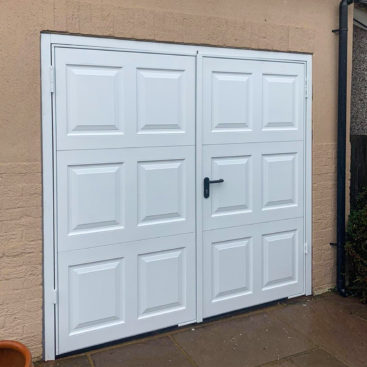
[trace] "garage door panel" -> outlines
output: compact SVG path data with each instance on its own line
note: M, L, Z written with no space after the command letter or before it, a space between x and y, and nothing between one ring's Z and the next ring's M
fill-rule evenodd
M204 237L204 316L209 317L217 314L231 311L303 293L304 289L303 218L280 221L206 231Z
M260 117L259 112L256 106L256 100L259 93L259 88L256 82L258 67L256 63L257 62L231 59L209 58L203 58L203 95L208 97L203 99L203 132L204 144L217 144L231 142L240 142L244 139L254 139L256 122Z
M57 48L55 61L56 77L56 111L57 149L76 149L106 147L119 147L126 139L127 121L131 120L133 111L130 107L131 101L126 89L128 84L131 84L131 69L129 65L129 58L118 52L112 52L92 50Z
M212 180L224 179L224 182L210 185L210 194L209 198L203 200L204 224L204 229L215 229L218 225L221 227L239 225L250 220L255 216L256 192L254 192L253 184L255 179L255 174L256 166L254 166L256 158L252 149L245 146L234 145L230 146L226 145L217 145L203 147L203 161L204 177L208 177Z
M286 153L280 154L277 153L273 154L266 154L262 155L263 181L263 209L265 210L278 207L292 206L297 205L297 196L298 190L297 183L297 160L296 153Z
M204 58L203 63L204 70L203 75L203 94L210 97L204 99L203 106L203 126L204 144L242 143L249 142L302 140L304 131L304 65L295 63L284 63L269 61L262 61L216 58Z
M277 287L279 287L297 282L297 276L298 272L297 269L298 249L297 245L298 239L296 230L279 232L263 235L262 241L263 259L263 290L271 289ZM278 266L281 261L282 266Z
M122 290L126 288L124 285L125 280L124 263L124 259L119 258L106 261L98 261L93 263L76 265L69 267L69 277L70 317L70 325L71 333L77 333L88 328L99 327L105 327L109 325L120 324L124 323L124 306L125 300Z
M58 201L57 205L58 215L58 247L59 251L110 244L119 242L130 226L129 220L126 216L127 208L132 205L131 197L126 195L127 178L131 169L128 155L122 151L114 150L94 151L67 152L58 152Z
M139 149L134 152L135 166L136 187L137 193L136 197L137 203L132 209L132 215L134 215L135 234L136 238L144 238L193 232L195 231L195 183L193 178L195 177L195 148L190 146L183 147L171 147L161 148Z
M58 344L58 354L63 353L119 338L120 334L128 332L131 321L130 303L128 300L133 299L133 294L127 284L127 276L133 272L131 255L127 251L123 251L117 246L65 252L60 253L58 257L59 298L58 317L58 327L59 331Z
M161 55L97 50L88 50L56 48L56 112L57 150L118 148L149 146L194 145L195 139L195 59L190 56Z
M67 128L68 134L72 136L82 136L88 134L108 133L112 135L123 135L123 129L124 117L123 100L121 87L124 81L123 67L117 67L78 65L71 65L66 67L66 80L68 113L67 118L68 123Z
M211 113L212 131L252 131L253 111L252 97L253 93L251 81L252 73L223 72L217 71L212 73L211 77L212 99L212 108Z
M290 142L288 143L281 143L267 144L262 147L259 162L261 178L261 216L263 221L267 221L298 217L304 216L304 163L303 142Z
M196 315L196 256L195 233L159 238L147 241L141 241L145 244L136 248L137 274L137 283L136 287L137 297L137 307L134 312L136 319L135 328L140 332L166 327L195 319Z
M63 252L59 254L59 336L58 340L59 354L118 339L193 320L196 312L195 303L196 286L195 281L195 234L188 234L126 243L81 250Z
M172 222L185 220L186 215L185 204L185 182L184 178L185 174L185 159L174 160L169 159L162 161L152 161L138 162L138 226L153 225L157 223Z
M303 144L296 142L288 142L286 143L249 143L245 145L234 144L230 145L210 145L203 148L203 157L204 177L208 177L213 180L224 179L223 183L214 184L210 186L210 197L203 200L204 226L206 230L211 229L250 224L303 216Z
M212 244L211 252L213 281L213 301L235 297L252 292L252 272L251 268L253 260L252 257L252 237L239 238L241 239L225 241L220 241Z
M248 226L247 228L239 227L208 231L204 232L203 243L204 249L203 253L204 261L203 277L204 281L204 316L209 317L218 314L246 307L251 302L255 303L256 291L255 283L258 281L254 277L256 254L256 232L253 227Z
M174 311L185 307L184 291L186 278L184 266L186 266L186 258L185 249L178 248L178 249L151 253L138 256L139 292L138 298L139 300L139 318L151 317L153 315Z
M303 218L289 220L286 222L279 224L275 222L266 224L262 229L261 234L261 246L262 256L261 254L262 262L261 266L262 272L262 277L261 291L266 299L276 297L280 298L304 293L304 251Z
M68 167L70 202L69 219L70 217L70 234L79 233L84 231L97 230L102 227L108 229L124 227L124 209L123 201L125 196L123 183L120 182L125 179L123 172L124 168L122 162L115 163L76 165Z
M147 238L193 232L195 228L195 204L194 200L195 190L193 177L195 173L194 147L175 147L135 149L88 150L73 152L67 151L58 153L58 247L59 251L98 246Z
M297 110L296 87L297 76L266 74L262 74L263 88L263 131L292 130L296 130L298 127Z
M154 146L195 145L195 75L196 71L195 58L190 56L154 55L135 54L133 63L136 69L136 129L131 133L135 146Z
M212 215L217 216L244 213L250 213L252 208L251 191L251 187L252 163L250 155L241 155L243 156L221 157L213 157L211 162L212 164L212 177L226 177L225 182L217 187L213 187L215 194L212 201ZM227 184L232 186L226 191Z

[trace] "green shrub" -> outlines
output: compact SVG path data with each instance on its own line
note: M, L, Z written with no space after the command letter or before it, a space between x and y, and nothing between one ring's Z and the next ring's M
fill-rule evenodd
M347 227L346 249L347 263L347 274L349 282L348 289L356 296L360 297L363 303L367 303L367 188L364 188L357 198L355 207L351 211Z

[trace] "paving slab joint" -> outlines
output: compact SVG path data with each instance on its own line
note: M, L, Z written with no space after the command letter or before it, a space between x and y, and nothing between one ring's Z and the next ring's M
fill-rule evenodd
M174 336L170 335L168 335L168 336L173 343L187 359L191 365L195 367L199 367L199 366L196 362L191 356L191 355L187 353L185 349L175 340Z

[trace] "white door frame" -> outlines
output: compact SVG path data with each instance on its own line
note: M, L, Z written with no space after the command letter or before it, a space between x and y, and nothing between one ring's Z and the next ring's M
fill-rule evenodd
M269 60L304 64L305 72L305 84L306 92L304 157L305 177L304 191L305 205L304 213L305 245L305 294L309 296L312 292L312 125L312 56L308 54L299 54L210 47L151 42L134 41L44 33L41 33L41 40L42 141L43 195L43 270L44 292L44 360L54 360L57 352L57 324L56 320L57 286L56 215L56 203L54 199L56 191L55 180L55 131L53 127L54 115L54 71L52 67L55 47L70 47L132 51L136 52L184 55L197 55L196 90L197 97L202 93L202 58L206 56L259 60ZM202 134L201 130L202 122L202 98L196 98L196 204L197 298L197 317L196 322L201 322L203 318L202 308L203 302L203 283L202 274L198 270L203 261L202 240L202 162Z

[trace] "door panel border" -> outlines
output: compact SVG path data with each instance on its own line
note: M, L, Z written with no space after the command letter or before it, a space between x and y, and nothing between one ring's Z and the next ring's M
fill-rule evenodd
M41 57L42 149L43 210L43 264L44 298L44 360L54 360L58 353L57 346L58 324L56 319L57 289L57 256L56 245L57 232L55 227L57 210L55 198L57 191L55 179L56 168L55 151L56 147L54 143L56 139L53 123L55 119L54 98L54 72L53 68L55 48L60 47L87 49L101 49L115 51L128 51L133 52L196 56L196 200L196 252L197 300L196 307L197 315L196 322L201 322L203 317L203 284L202 273L198 271L202 266L203 262L202 219L202 182L201 178L202 166L202 145L203 135L201 130L202 120L202 98L198 98L202 92L202 65L204 57L222 57L234 59L241 59L298 63L303 64L305 69L306 106L304 110L304 137L305 141L304 158L305 175L304 182L304 196L305 200L304 211L305 282L305 294L310 295L312 291L312 183L312 55L277 52L248 50L152 42L123 40L45 33L41 33Z

